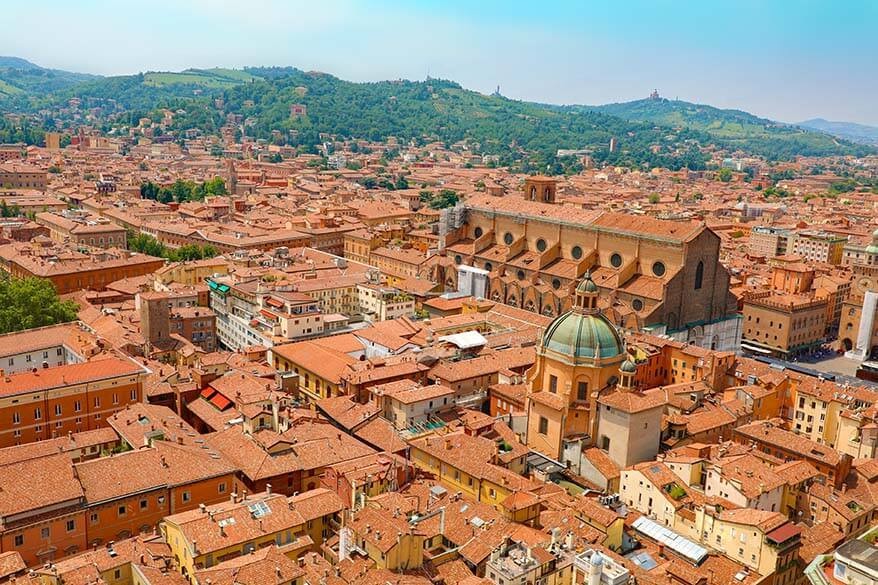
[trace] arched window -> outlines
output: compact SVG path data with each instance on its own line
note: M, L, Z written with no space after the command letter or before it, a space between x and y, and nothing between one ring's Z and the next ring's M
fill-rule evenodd
M694 289L698 290L702 288L704 272L704 265L703 261L699 261L696 269Z
M530 198L532 201L536 201L537 191L536 187L532 185L531 190Z

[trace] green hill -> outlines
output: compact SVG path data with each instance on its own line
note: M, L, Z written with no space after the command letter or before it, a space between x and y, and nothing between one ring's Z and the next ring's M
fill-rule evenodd
M85 81L98 78L96 76L54 69L43 68L28 61L17 57L0 56L0 97L25 97L29 95L44 95L71 87Z
M683 127L706 132L716 139L718 144L730 149L735 149L772 158L789 158L796 155L815 156L824 156L848 154L863 154L871 150L846 140L839 140L824 133L761 118L739 110L721 109L706 105L660 98L587 107L585 108L636 121L646 121L672 127Z
M441 80L352 83L327 74L284 67L190 69L179 72L152 72L104 78L45 69L18 58L0 58L0 107L16 112L53 112L44 119L47 124L69 115L64 109L72 96L80 99L84 108L95 108L105 131L130 124L147 115L160 120L159 108L175 110L172 133L194 128L213 134L227 121L229 113L243 116L246 135L298 146L312 152L322 140L321 134L376 140L390 138L421 144L436 140L451 144L465 139L474 153L499 155L501 164L514 164L526 171L557 172L578 169L579 162L572 157L557 159L557 150L588 150L596 162L637 167L704 168L708 156L700 148L713 145L774 158L788 158L795 155L858 154L875 150L826 135L761 119L746 113L666 100L647 100L602 106L558 106L519 101L467 90L454 82ZM305 116L291 117L290 105L301 104L307 108ZM620 148L609 153L608 143L615 136ZM217 107L214 98L223 98L222 110Z
M144 75L144 84L157 87L173 85L199 86L207 88L227 88L242 83L253 81L257 78L244 71L231 69L215 68L206 70L198 69L189 69L179 73L167 72L149 72Z
M136 120L164 107L178 112L171 130L178 131L194 128L213 133L223 125L229 112L248 118L247 135L275 140L279 131L288 143L311 150L321 142L320 133L379 141L390 137L422 144L434 140L451 143L467 139L477 153L501 155L502 165L520 161L527 169L558 172L564 168L554 157L558 149L592 149L595 160L623 165L703 168L706 158L696 147L710 136L685 130L676 131L647 123L629 122L598 112L578 111L484 95L461 88L458 84L443 80L352 83L324 73L306 72L292 68L248 68L242 71L225 69L189 70L178 73L155 72L91 80L49 95L59 105L74 97L81 98L83 107L99 107L114 114L114 120ZM289 112L291 104L305 104L308 115L294 119ZM607 148L612 136L619 136L620 150L611 154ZM222 111L213 105L216 97L225 99Z

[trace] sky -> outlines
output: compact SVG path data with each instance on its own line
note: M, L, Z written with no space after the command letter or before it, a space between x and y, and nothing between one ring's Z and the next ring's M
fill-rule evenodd
M437 77L454 80L467 88L490 94L499 84L502 95L515 99L564 104L598 104L644 98L655 88L662 96L746 111L780 121L796 122L815 117L878 125L878 0L557 0L373 0L368 2L353 0L30 0L4 5L0 55L20 56L42 66L105 75L206 67L289 66L326 72L353 81Z

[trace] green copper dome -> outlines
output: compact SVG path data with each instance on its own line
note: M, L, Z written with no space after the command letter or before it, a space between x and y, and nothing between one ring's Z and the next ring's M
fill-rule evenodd
M620 367L620 371L627 373L636 373L637 368L636 363L629 359L626 359Z
M615 327L599 312L591 313L575 310L571 310L555 319L547 328L542 340L542 344L545 349L553 351L576 358L597 359L604 359L616 357L623 353L623 346L622 341Z
M588 293L598 293L598 288L592 279L589 271L587 271L580 282L577 286L576 291L581 294Z

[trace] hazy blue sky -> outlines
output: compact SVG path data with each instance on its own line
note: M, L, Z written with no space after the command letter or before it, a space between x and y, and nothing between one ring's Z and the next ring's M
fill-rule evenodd
M212 66L287 65L324 71L355 81L433 76L452 79L471 89L490 92L499 84L504 95L513 98L556 103L595 104L641 98L657 87L661 95L743 110L785 121L798 121L813 117L878 124L878 0L743 0L729 1L651 0L581 1L449 0L359 2L352 0L295 1L269 0L29 0L4 5L0 54L20 56L44 66L102 74L118 74Z

